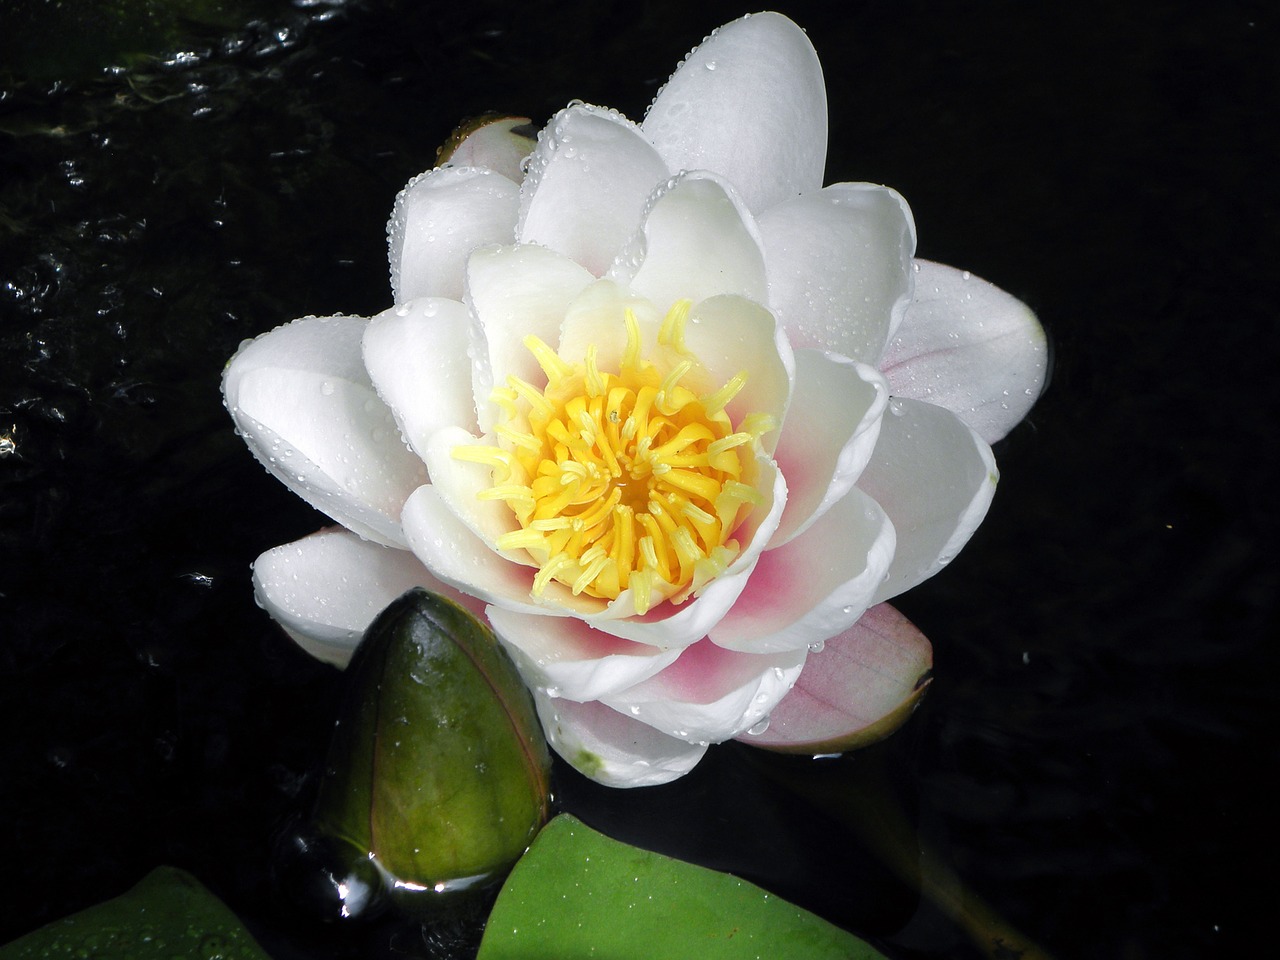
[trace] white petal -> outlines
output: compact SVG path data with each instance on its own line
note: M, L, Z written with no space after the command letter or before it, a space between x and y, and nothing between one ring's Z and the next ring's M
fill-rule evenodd
M747 516L732 537L742 545L739 554L721 574L704 587L698 595L679 604L667 602L657 605L644 616L618 619L618 606L627 611L631 592L625 591L604 613L583 615L583 619L596 628L627 639L664 648L685 647L706 636L731 608L745 588L762 551L776 527L786 501L785 481L773 462L764 457L757 457L758 477L753 484L764 498Z
M868 461L879 434L881 418L888 405L888 386L882 375L872 367L842 357L811 350L796 351L795 387L775 456L788 482L787 507L770 547L777 547L803 532L851 489Z
M391 412L377 395L361 362L360 342L368 321L356 317L309 318L288 323L244 345L224 370L223 389L225 403L245 441L260 462L299 496L361 536L391 545L404 546L398 519L405 499L427 476L422 462L406 449Z
M796 348L811 347L836 352L867 363L877 363L892 330L898 326L910 300L915 233L910 210L897 191L871 184L841 183L773 206L759 216L769 278L769 301Z
M887 578L878 590L873 603L888 599L927 579L952 560L985 516L999 477L990 447L953 413L933 405L909 399L892 398L873 455L856 485L882 505L896 529L897 543Z
M616 712L598 701L582 703L549 697L535 689L534 698L548 742L557 753L582 774L608 787L636 787L663 784L681 777L694 767L706 751L706 744L692 744L664 735L653 728Z
M492 604L519 612L559 616L591 614L603 608L603 602L585 595L575 597L569 589L554 581L548 584L542 598L536 600L530 595L536 569L509 561L492 550L463 523L446 504L434 486L428 484L419 488L407 501L402 515L406 539L410 548L435 576L465 593Z
M1025 416L1040 394L1048 372L1048 346L1044 331L1029 307L993 285L966 272L927 261L918 261L914 298L881 363L895 396L913 397L948 408L977 431L990 444L1000 439Z
M596 347L596 361L600 369L615 372L619 370L627 342L625 314L630 310L636 320L640 335L640 355L651 358L658 352L657 337L663 317L649 300L610 280L604 279L595 282L580 293L567 310L561 330L558 348L559 356L571 364L583 363L589 346Z
M424 453L433 488L448 509L493 551L501 553L507 560L528 565L532 563L523 549L512 552L498 551L496 542L503 534L519 529L518 519L504 501L479 499L478 493L493 487L491 467L455 458L452 453L458 446L491 446L461 428L447 427L433 434Z
M512 241L519 208L519 188L516 183L488 169L456 166L437 168L412 179L397 197L388 226L389 257L393 298L397 303L423 296L438 296L461 300L463 293L464 268L468 255L479 246Z
M487 168L518 184L524 177L522 166L535 147L537 132L527 117L490 117L468 125L458 140L458 130L441 151L438 165Z
M461 594L434 578L410 552L374 544L344 530L323 530L290 544L281 545L263 553L253 565L253 582L257 601L309 655L344 668L370 623L392 601L411 588L421 586L463 603Z
M578 701L594 700L620 691L652 676L673 662L680 653L678 649L666 650L625 640L594 629L578 618L526 615L491 605L487 612L491 625L529 685L542 688L551 695Z
M700 361L708 381L696 388L705 393L718 389L740 372L747 372L746 384L726 408L732 422L738 426L749 413L771 414L780 426L785 420L795 375L794 358L789 341L770 312L757 303L739 296L721 295L697 303L691 310L684 337L686 348ZM779 441L779 432L775 429L761 438L762 448L771 454Z
M758 212L782 200L822 185L827 142L827 103L821 66L810 41L796 24L778 13L764 13L743 18L718 29L685 59L651 105L642 126L672 170L709 168L725 176L741 191L751 209Z
M616 112L581 104L562 110L541 133L521 190L521 213L517 232L519 241L539 243L572 258L597 276L603 274L624 244L632 237L653 188L668 177L666 165L635 125Z
M531 333L549 344L555 343L567 309L581 291L595 280L591 274L577 263L553 251L533 245L484 248L476 252L467 263L468 296L479 326L479 345L473 354L476 403L481 429L487 433L496 418L489 396L494 384L505 384L508 375L514 375L535 384L545 383L545 376L522 340Z
M764 653L795 649L819 643L851 627L866 610L884 578L894 554L895 530L876 501L855 488L824 514L823 521L781 547L765 551L753 572L751 580L732 610L709 632L713 642L730 649L753 653Z
M364 364L381 398L390 407L403 434L419 456L423 456L429 436L446 425L456 425L468 430L475 428L475 412L467 350L469 338L469 315L464 305L452 300L425 298L397 306L373 318L362 338Z
M764 718L798 680L808 649L761 655L733 652L704 639L684 651L675 663L653 677L603 702L669 735L691 742L720 742L744 732Z
M719 294L737 294L764 304L768 292L761 242L754 220L731 187L703 170L678 175L660 188L649 205L640 229L607 274L646 297L664 314L677 299L689 299L696 303Z

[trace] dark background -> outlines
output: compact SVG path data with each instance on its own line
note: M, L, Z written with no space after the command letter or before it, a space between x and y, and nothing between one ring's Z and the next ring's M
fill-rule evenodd
M809 31L826 69L832 126L827 179L888 182L912 203L923 256L975 271L1037 309L1054 345L1054 380L1028 420L995 448L1003 478L987 522L948 570L898 603L934 642L936 680L922 708L903 730L874 750L827 764L770 759L730 744L673 786L617 794L558 769L561 802L614 835L738 872L877 941L892 957L977 957L964 932L878 865L897 808L912 825L907 854L928 848L926 875L950 891L960 884L1057 958L1233 957L1266 944L1276 847L1272 695L1277 579L1275 324L1277 25L1272 3L853 2L779 5ZM239 912L276 957L412 955L430 950L393 922L336 934L311 927L272 891L272 839L308 799L333 717L340 675L295 651L253 604L247 566L262 549L313 531L321 518L262 472L233 433L217 392L221 367L242 339L306 313L373 313L390 304L383 229L395 194L463 117L494 108L545 119L573 97L618 107L636 120L679 58L711 28L746 11L724 3L273 2L125 3L6 3L0 14L0 703L0 838L6 883L0 902L0 942L123 890L159 862L187 867Z

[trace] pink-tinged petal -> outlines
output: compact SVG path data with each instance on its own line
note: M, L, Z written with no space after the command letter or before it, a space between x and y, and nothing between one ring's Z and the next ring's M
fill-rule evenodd
M578 618L528 615L491 605L487 612L492 627L529 685L541 688L551 696L579 701L596 700L625 689L652 676L672 663L681 654L678 649L666 650L625 640L593 629Z
M295 493L352 531L383 544L404 546L399 524L400 509L408 495L427 478L423 463L406 449L391 411L378 397L361 361L360 343L368 322L356 317L306 318L287 324L244 344L223 373L223 399L238 429L256 458Z
M604 606L603 601L583 595L575 597L568 588L554 581L548 584L542 598L534 599L531 594L535 569L509 561L491 549L465 525L447 505L433 485L427 484L417 489L407 500L402 514L405 536L409 547L423 564L440 580L482 601L519 612L542 615L584 615L596 612Z
M1025 416L1040 394L1048 372L1048 343L1044 332L1032 311L1020 301L991 284L968 273L927 261L918 261L914 296L902 325L889 344L881 364L895 395L923 400L952 410L990 444L1000 439Z
M933 654L928 639L898 611L884 603L869 609L851 629L827 641L822 651L812 652L796 685L772 711L767 728L758 734L739 737L742 742L778 751L809 754L838 752L866 745L885 737L906 721L927 689Z
M881 419L888 403L888 385L877 369L842 357L811 350L795 352L795 386L775 456L788 482L787 509L769 547L776 548L802 533L851 489L870 457L878 438Z
M796 24L778 13L762 13L740 19L718 29L686 57L652 104L641 127L672 170L707 169L720 173L736 185L753 211L759 212L780 201L821 186L827 145L827 101L821 66L810 40Z
M403 434L421 458L431 435L444 426L454 425L474 430L476 421L469 363L465 362L469 339L469 315L464 305L452 300L425 298L397 306L372 319L362 338L364 364L380 397L390 407Z
M465 263L470 252L483 245L512 241L519 208L519 186L505 177L488 169L469 167L441 167L425 173L410 181L397 197L388 226L389 257L393 298L398 303L424 296L438 296L458 300L463 296Z
M759 216L769 280L769 302L796 348L811 347L838 353L873 365L879 360L891 331L897 328L911 299L915 229L908 205L896 191L872 184L842 183L773 206Z
M489 115L466 124L454 133L442 149L438 158L438 166L473 167L487 168L518 184L524 177L523 164L535 148L537 132L528 117L498 117Z
M697 764L707 749L706 744L692 744L663 734L652 727L620 714L598 701L581 703L563 699L553 699L535 688L534 699L548 742L557 753L584 776L609 787L637 787L664 784L685 775Z
M876 593L875 602L892 598L928 578L952 560L985 516L998 482L998 472L989 446L951 411L915 400L893 397L883 418L880 435L871 459L857 482L857 487L874 498L887 513L897 534L895 553L886 578Z
M754 220L732 187L707 171L695 171L678 175L658 189L648 207L640 229L615 262L608 275L651 300L664 314L676 300L689 299L696 303L719 294L737 294L760 303L766 302L767 288L761 241Z
M683 651L677 661L658 674L617 695L605 698L605 703L667 734L691 742L720 742L747 731L768 715L795 683L804 665L807 649L762 655L733 652L704 639Z
M410 588L421 586L467 605L476 613L483 607L433 577L410 552L372 543L344 530L332 529L318 532L293 543L278 546L262 554L253 565L253 584L258 602L310 656L345 668L369 624L388 604Z
M753 572L749 585L730 612L710 632L710 639L722 647L750 653L766 653L810 647L849 628L866 610L884 578L894 554L895 531L877 502L855 488L825 513L823 521L781 547L765 551Z
M475 394L481 430L488 432L496 417L489 395L495 385L504 385L509 374L536 384L545 383L545 375L522 340L532 334L549 344L555 343L568 306L595 278L583 267L563 255L536 245L488 247L474 252L467 264L467 292L478 325L479 343L473 355Z
M739 554L721 574L704 586L696 596L681 603L667 602L656 605L642 617L628 616L634 612L630 591L625 591L601 613L583 616L585 620L596 628L630 640L663 648L685 647L706 636L733 606L747 585L762 551L775 529L785 504L786 492L785 481L773 462L762 456L756 459L757 477L752 484L764 498L746 517L732 537L742 545Z
M616 112L581 104L562 110L542 132L521 189L521 208L517 234L519 241L538 243L572 258L597 276L603 274L625 243L630 240L654 186L668 177L667 166L633 123Z

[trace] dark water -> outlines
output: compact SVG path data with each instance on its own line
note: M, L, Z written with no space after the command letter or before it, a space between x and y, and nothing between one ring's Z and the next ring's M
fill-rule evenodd
M1055 343L1054 383L1029 420L996 448L1003 479L989 518L959 560L899 604L935 642L936 679L921 712L879 749L825 764L786 762L734 746L715 749L693 775L670 787L616 794L558 770L561 803L616 836L740 873L876 941L894 958L977 957L964 932L881 864L900 813L913 863L920 848L1031 940L1057 957L1231 957L1262 943L1276 820L1265 778L1277 768L1271 691L1276 613L1275 314L1276 18L1270 4L934 3L863 0L836 14L802 2L781 7L808 28L826 67L833 124L828 178L889 182L912 202L923 256L969 268L1018 294L1039 312ZM329 729L340 677L293 650L252 603L247 564L264 548L313 531L321 518L262 472L232 433L217 392L221 367L241 339L305 313L373 313L389 303L383 232L393 196L462 117L495 107L544 119L574 96L639 115L681 55L712 27L745 11L735 6L453 3L207 3L178 18L158 2L145 22L72 31L44 4L9 4L0 15L0 674L0 818L6 880L0 942L122 890L159 862L191 869L244 918L276 957L426 955L416 932L388 923L338 934L311 929L274 896L267 869L273 835L308 796Z

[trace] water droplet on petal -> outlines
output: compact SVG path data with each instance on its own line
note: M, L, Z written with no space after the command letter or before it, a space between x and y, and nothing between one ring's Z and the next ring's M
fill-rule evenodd
M766 732L770 723L770 718L766 715L750 727L746 732L749 736L758 736Z

